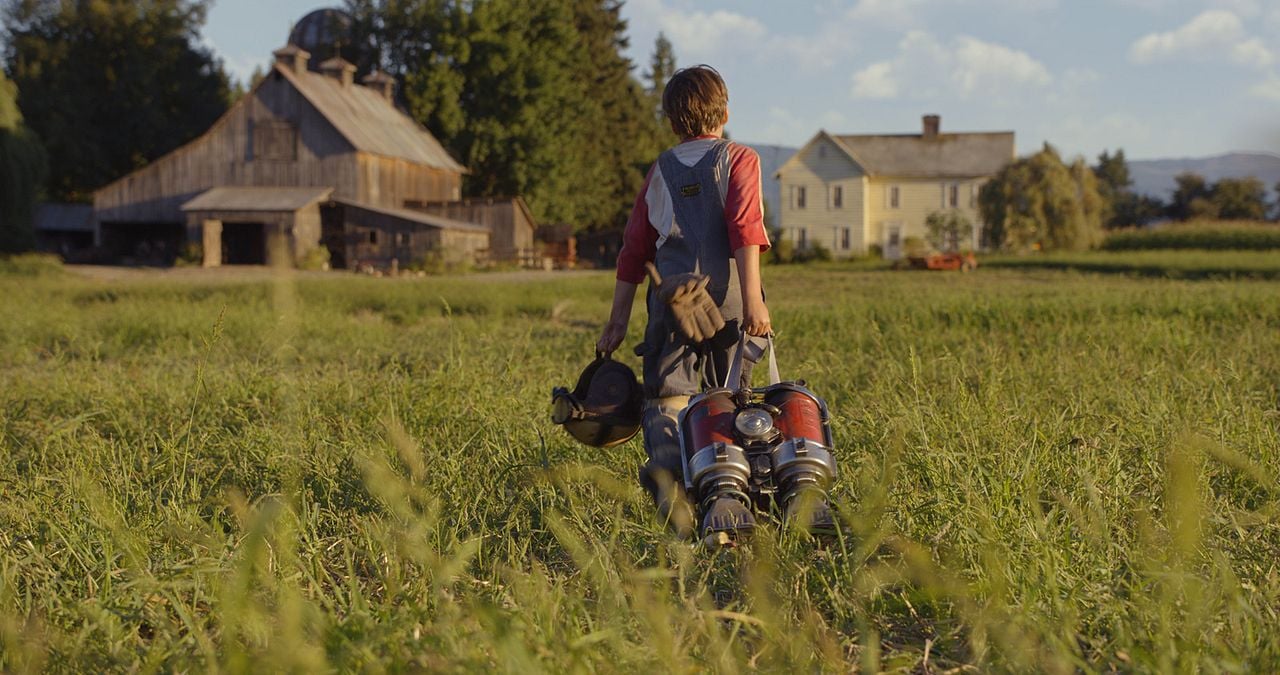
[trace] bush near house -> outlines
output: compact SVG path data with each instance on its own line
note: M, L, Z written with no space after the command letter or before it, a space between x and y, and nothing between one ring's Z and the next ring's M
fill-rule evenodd
M1254 221L1210 221L1202 220L1155 229L1134 229L1120 230L1108 235L1101 245L1100 249L1113 251L1132 250L1178 249L1226 250L1269 250L1280 249L1280 225Z

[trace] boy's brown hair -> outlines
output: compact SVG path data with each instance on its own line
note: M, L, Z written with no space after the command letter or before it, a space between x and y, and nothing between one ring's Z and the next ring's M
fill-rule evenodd
M728 97L727 88L720 74L710 66L703 64L676 71L667 83L662 96L662 110L670 121L674 132L682 138L691 138L709 133L723 122L727 106Z

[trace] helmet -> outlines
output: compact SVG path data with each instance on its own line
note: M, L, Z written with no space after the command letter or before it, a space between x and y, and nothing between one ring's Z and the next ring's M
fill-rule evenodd
M552 422L563 426L568 433L584 444L596 447L607 448L623 443L635 436L639 429L642 413L642 394L634 372L627 366L597 351L595 360L584 369L573 391L557 386L552 393Z

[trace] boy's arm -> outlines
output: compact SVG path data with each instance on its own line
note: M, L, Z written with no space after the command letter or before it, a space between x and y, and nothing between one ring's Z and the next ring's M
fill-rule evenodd
M733 144L730 150L730 175L725 208L725 218L731 247L736 261L743 302L743 330L754 336L766 336L771 330L770 315L764 302L760 272L760 253L768 249L770 244L764 224L762 197L762 179L758 154L749 147Z
M619 279L615 282L614 295L609 319L596 346L597 351L606 354L610 354L617 349L625 338L638 285Z
M771 322L768 309L764 301L760 273L759 257L760 249L759 245L748 245L737 249L734 253L742 296L743 306L743 318L742 327L749 335L766 337L771 331Z
M596 345L598 351L609 354L616 350L625 338L632 308L639 283L645 278L644 264L653 260L656 251L657 231L649 224L649 211L645 196L654 171L653 166L639 192L624 230L623 245L618 257L614 295L609 318Z

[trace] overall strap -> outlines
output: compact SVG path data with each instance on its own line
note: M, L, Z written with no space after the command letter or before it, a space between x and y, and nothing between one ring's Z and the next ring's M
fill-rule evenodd
M780 374L776 359L776 347L771 334L767 337L764 346L751 338L746 332L742 331L739 343L733 357L728 377L723 386L736 389L741 380L744 360L749 360L753 363L758 362L766 348L769 354L769 386L781 382Z

